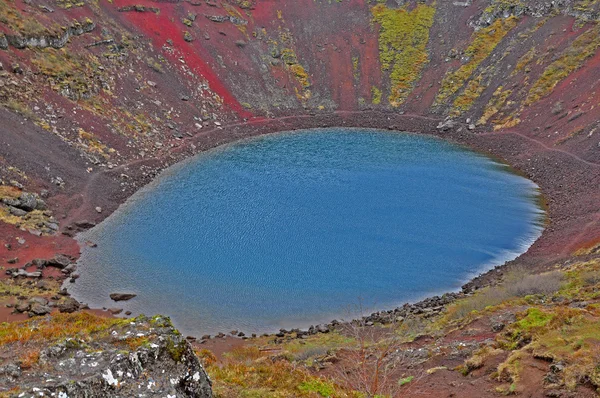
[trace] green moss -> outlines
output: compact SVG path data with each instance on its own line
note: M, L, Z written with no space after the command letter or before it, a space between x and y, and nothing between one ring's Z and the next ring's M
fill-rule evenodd
M373 85L371 89L372 97L372 103L375 105L379 105L381 102L382 97L382 93L380 89L378 87L374 86Z
M382 71L390 71L390 87L389 104L395 107L401 105L412 91L416 82L429 58L426 49L429 39L429 32L434 20L435 8L431 6L420 4L410 11L405 8L393 9L379 3L371 9L374 22L380 24L379 41L379 52Z
M171 357L175 362L179 362L181 361L186 350L186 345L184 341L178 342L180 343L175 343L172 339L168 339L166 347Z
M559 83L573 72L582 67L584 62L596 54L596 50L600 47L600 25L597 25L581 35L564 51L560 57L546 68L538 80L532 86L525 101L525 105L530 105L536 102L540 99L549 95Z
M512 94L512 90L505 90L503 86L499 86L493 94L492 97L486 106L483 114L479 120L478 124L482 125L486 124L491 118L498 114L505 105L509 96Z
M408 384L413 381L414 377L415 376L409 376L404 378L403 378L398 381L398 383L400 386L404 386L404 385Z
M535 328L545 327L553 318L554 316L553 314L544 312L539 309L535 308L528 309L525 317L516 323L517 330L530 331Z
M303 392L313 392L318 394L323 397L329 397L333 395L336 391L334 386L332 383L328 382L318 379L311 379L313 380L308 380L301 383L298 387L299 390Z
M458 116L468 110L472 107L475 101L481 94L485 89L488 85L482 84L483 75L479 75L478 77L469 81L464 91L455 99L454 104L454 108L452 112L452 116Z
M482 62L487 58L506 35L511 30L516 26L518 21L516 17L510 17L506 19L498 19L490 26L479 30L474 33L471 38L471 43L465 52L465 56L470 60L453 72L448 72L444 78L435 101L436 106L446 103L448 99L460 90Z

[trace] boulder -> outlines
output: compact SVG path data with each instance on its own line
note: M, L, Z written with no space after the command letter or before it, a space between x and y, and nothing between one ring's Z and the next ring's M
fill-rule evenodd
M43 200L38 197L36 200L35 210L39 210L44 211L42 210L47 210L47 204Z
M29 212L36 209L38 200L37 195L33 194L34 193L22 192L19 198L20 203L19 208Z
M212 398L211 382L189 342L163 317L158 323L154 318L139 317L132 321L113 326L104 334L93 336L93 343L76 338L68 338L60 342L50 342L40 350L39 362L43 365L43 372L37 367L30 369L17 366L9 368L8 361L0 369L3 386L7 391L16 390L24 397L104 397L108 398L145 396L151 398L179 397ZM115 339L122 340L142 334L149 342L135 348L128 348L126 344L119 350L115 349ZM92 344L93 350L86 350L86 344Z
M112 293L111 295L110 293L110 298L114 301L118 302L121 301L127 301L132 299L137 296L136 294L126 293Z
M30 304L37 304L44 305L44 306L48 304L48 300L46 298L37 296L32 298L29 301Z
M47 265L50 266L61 269L63 269L70 265L72 261L67 256L60 254L56 255L52 259L48 260Z
M52 311L51 307L37 303L31 305L31 307L29 311L30 316L39 316L48 314Z
M18 217L22 217L26 215L27 213L27 211L21 209L16 207L10 206L8 208L11 215Z
M76 300L70 297L69 297L62 303L58 305L58 308L61 313L72 313L77 311L80 307L80 303Z
M75 226L82 229L87 229L91 228L95 226L95 223L90 222L86 220L80 220L82 221L75 222Z
M15 307L15 312L21 313L29 311L31 304L27 302L19 302Z

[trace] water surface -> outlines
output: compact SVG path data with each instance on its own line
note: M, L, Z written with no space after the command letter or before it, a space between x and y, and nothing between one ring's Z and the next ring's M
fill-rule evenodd
M174 167L138 193L103 223L81 237L98 243L98 248L85 248L80 261L80 278L70 289L75 297L95 307L117 307L108 297L111 292L136 292L139 297L117 305L135 313L170 315L184 333L204 334L237 329L248 333L271 331L284 327L297 327L347 316L346 310L360 302L368 308L386 308L436 293L458 289L470 276L520 255L540 235L542 214L536 204L536 185L486 157L431 137L408 134L344 129L313 130L262 137L218 148Z

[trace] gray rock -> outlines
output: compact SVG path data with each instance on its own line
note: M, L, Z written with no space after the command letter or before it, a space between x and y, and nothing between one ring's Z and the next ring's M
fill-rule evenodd
M58 231L59 227L57 223L45 222L44 225L48 228L53 231Z
M4 375L14 379L19 378L22 374L20 366L12 363L4 366L0 367L0 375Z
M77 311L80 307L80 303L76 300L70 297L69 297L62 303L58 305L58 308L61 313L72 313Z
M43 297L34 297L30 299L29 302L31 305L38 304L42 305L44 306L48 304L48 300Z
M15 311L19 313L27 312L31 308L31 304L27 302L19 302L15 307Z
M17 277L36 278L41 278L42 274L42 271L28 272L22 269L19 269L11 273L13 278Z
M438 124L437 129L444 131L447 131L452 129L456 127L458 124L457 122L451 119L450 119L448 120L447 120Z
M22 217L26 215L27 213L27 211L17 208L18 207L9 206L9 211L13 216Z
M136 294L126 293L112 293L111 295L110 293L110 298L114 301L118 302L121 301L127 301L132 299L137 296Z
M22 192L19 198L20 204L18 207L26 211L31 211L36 209L37 204L38 200L37 195L33 194L34 193Z
M4 198L0 201L3 203L8 206L17 207L18 207L22 204L21 203L18 199L8 198Z
M48 260L47 265L50 266L61 269L63 269L70 265L72 263L71 259L64 255L60 254L56 255L52 259Z
M38 303L34 303L36 304L32 304L30 309L29 314L35 316L39 316L48 314L52 311L51 307L50 307L46 305L42 305Z
M47 205L42 199L38 198L36 198L36 204L35 209L43 211L43 210L47 210Z
M41 350L39 362L43 365L43 376L35 369L21 369L17 366L10 367L6 365L0 368L0 381L6 390L17 388L24 393L23 397L43 396L66 397L104 397L108 398L145 396L149 398L168 397L212 398L211 382L188 341L175 330L167 318L159 317L148 318L139 317L130 322L113 327L103 336L94 336L92 341L69 338L61 342L50 344ZM141 335L148 339L148 343L136 349L125 351L115 348L115 342ZM93 346L93 350L89 350L88 344Z

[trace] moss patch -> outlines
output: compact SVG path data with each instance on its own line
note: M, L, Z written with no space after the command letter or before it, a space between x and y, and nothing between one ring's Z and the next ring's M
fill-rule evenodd
M443 104L460 89L471 76L480 64L487 58L506 35L510 31L517 25L518 21L517 17L510 17L506 19L498 19L490 26L479 30L474 33L471 38L471 43L464 53L469 60L454 72L448 72L444 78L435 101L436 106Z
M389 8L383 4L378 4L371 9L374 22L380 24L379 41L379 52L382 71L390 71L390 87L389 104L395 107L401 105L406 99L412 90L429 58L426 49L429 39L430 29L434 21L435 7L421 4L410 10L405 8L395 9Z
M530 105L549 95L559 83L573 72L582 67L584 62L596 54L596 50L600 47L600 25L596 25L578 37L562 54L559 58L548 66L537 81L532 86L525 101L525 105Z

